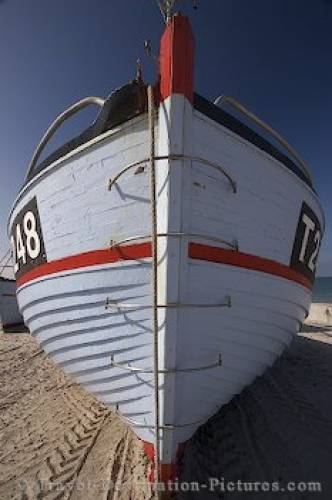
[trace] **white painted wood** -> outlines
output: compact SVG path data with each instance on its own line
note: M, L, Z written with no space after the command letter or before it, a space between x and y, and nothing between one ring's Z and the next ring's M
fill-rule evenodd
M182 369L216 364L221 353L223 366L204 371L173 373L160 376L161 426L177 426L162 430L161 460L164 464L174 461L179 444L187 440L204 421L272 364L296 334L309 309L311 294L305 287L287 279L256 271L188 258L188 243L192 241L215 246L224 246L200 237L170 237L158 239L159 277L158 304L223 304L231 296L231 307L210 308L176 307L159 310L159 346L160 368ZM187 159L157 161L158 229L160 233L199 233L238 242L240 251L289 265L300 210L303 201L313 208L323 227L323 215L317 196L299 179L275 159L193 109L184 97L174 94L159 107L157 154L199 157L221 165L237 183L237 193L233 193L228 179L205 164ZM139 437L153 444L154 437L153 376L148 373L135 374L110 365L112 353L117 362L148 369L153 366L151 321L151 259L141 259L62 272L35 280L18 288L19 306L32 333L57 363L74 376L89 390L128 419ZM108 248L111 241L151 233L148 168L141 173L127 172L109 192L107 183L126 165L149 156L147 121L145 117L129 122L111 134L55 164L28 184L19 196L12 212L10 223L31 198L37 197L48 262L92 250ZM133 309L105 309L107 299L142 305Z
M19 304L31 332L56 362L80 381L104 402L115 409L117 407L123 416L141 420L142 424L153 425L153 404L151 375L135 375L111 366L111 354L120 363L132 363L145 368L152 367L151 298L151 262L142 259L67 271L44 277L22 286L18 291ZM151 233L149 189L149 173L147 169L140 173L134 168L122 176L112 190L108 190L109 180L129 164L148 157L149 153L147 122L145 118L130 122L103 141L59 164L49 167L44 175L40 175L38 183L32 181L18 200L12 215L12 220L31 198L37 197L40 216L47 256L49 262L73 255L110 247L111 241ZM107 299L141 304L144 308L132 310L105 309ZM152 440L150 429L139 431L140 437L148 441Z

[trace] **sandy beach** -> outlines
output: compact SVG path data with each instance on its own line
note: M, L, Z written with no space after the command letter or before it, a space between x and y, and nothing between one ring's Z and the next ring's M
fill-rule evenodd
M19 499L55 498L88 499L148 499L150 487L146 480L149 470L149 465L139 441L128 427L124 425L118 416L107 409L66 376L52 363L28 334L1 334L0 345L0 370L2 382L0 392L0 500Z
M18 499L50 499L139 500L153 498L148 481L149 466L140 442L118 416L107 409L55 366L27 333L10 333L0 336L0 371L1 375L0 404L0 500ZM228 481L278 481L283 488L289 482L320 482L322 492L250 493L249 498L298 498L308 500L315 498L330 499L332 490L330 467L332 456L332 405L331 392L332 370L332 338L324 328L306 326L304 331L292 344L275 365L198 430L187 446L182 460L179 481L204 485L199 492L178 492L175 498L218 498L229 499L246 497L243 492L223 493L221 484L208 491L211 479L224 478Z
M197 432L189 444L183 461L181 478L188 481L197 480L207 483L210 477L224 477L230 480L257 481L279 481L284 489L289 482L321 482L321 492L293 492L250 494L248 498L282 498L311 500L315 498L330 499L332 494L331 466L332 454L332 406L331 393L332 371L332 336L322 328L305 326L303 333L299 335L273 367L235 398ZM243 498L243 494L232 493L219 498ZM218 498L216 494L206 494L201 498ZM179 498L196 498L192 495L180 495Z

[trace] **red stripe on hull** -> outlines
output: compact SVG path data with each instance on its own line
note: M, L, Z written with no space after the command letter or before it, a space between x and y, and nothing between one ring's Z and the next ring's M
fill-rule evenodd
M151 243L147 242L146 243L124 246L118 248L99 250L93 251L71 256L44 264L28 272L23 276L17 280L17 287L20 287L28 282L38 278L65 271L70 271L76 269L117 262L122 261L148 258L152 256L151 247Z
M28 272L23 276L17 280L17 286L19 287L35 279L46 276L65 271L122 261L149 258L152 256L151 245L150 241L139 244L122 246L111 250L107 249L88 252L64 258L44 264ZM193 259L206 261L239 267L250 270L254 270L285 278L300 284L309 289L312 289L312 283L307 277L289 267L278 262L253 255L231 250L194 243L189 243L188 256Z
M221 248L208 246L196 243L189 243L189 257L193 259L200 260L229 265L236 267L240 267L249 270L260 271L272 275L282 277L300 284L311 290L313 285L309 279L300 273L289 267L275 261L253 255Z

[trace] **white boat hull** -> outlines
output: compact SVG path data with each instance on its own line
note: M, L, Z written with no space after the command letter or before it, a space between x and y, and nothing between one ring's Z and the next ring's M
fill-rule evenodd
M299 270L317 257L320 239L311 250L309 241L324 230L323 214L316 194L307 184L279 160L195 108L185 95L173 93L163 100L156 123L156 154L160 159L156 160L157 183L158 251L159 388L162 464L175 463L177 453L198 427L274 362L298 332L310 306L312 280L309 273ZM155 436L155 407L153 381L153 365L151 223L149 162L150 140L147 115L143 115L101 136L50 165L35 177L23 188L14 205L9 224L17 259L18 302L26 324L45 350L55 361L107 405L119 411L152 453ZM23 243L36 232L43 240L36 263L27 258L17 241L24 226L30 236L25 234ZM128 171L109 189L109 182L127 166L141 161L140 165ZM312 228L310 235L303 224L303 215L313 212ZM34 214L36 226L26 223L27 206ZM294 263L294 255L302 252L303 262Z

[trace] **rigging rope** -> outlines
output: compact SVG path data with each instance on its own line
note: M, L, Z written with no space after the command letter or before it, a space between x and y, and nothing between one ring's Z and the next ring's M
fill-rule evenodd
M155 109L153 88L150 84L148 88L148 107L150 138L150 170L151 176L150 180L151 196L151 211L152 233L152 275L153 297L153 336L154 376L154 389L155 411L155 454L154 458L155 462L155 483L157 484L156 493L156 498L159 498L158 485L160 478L160 432L159 409L159 364L158 337L159 333L158 316L158 261L157 242L158 238L157 233L157 210L156 187L155 156L155 129L154 125Z

